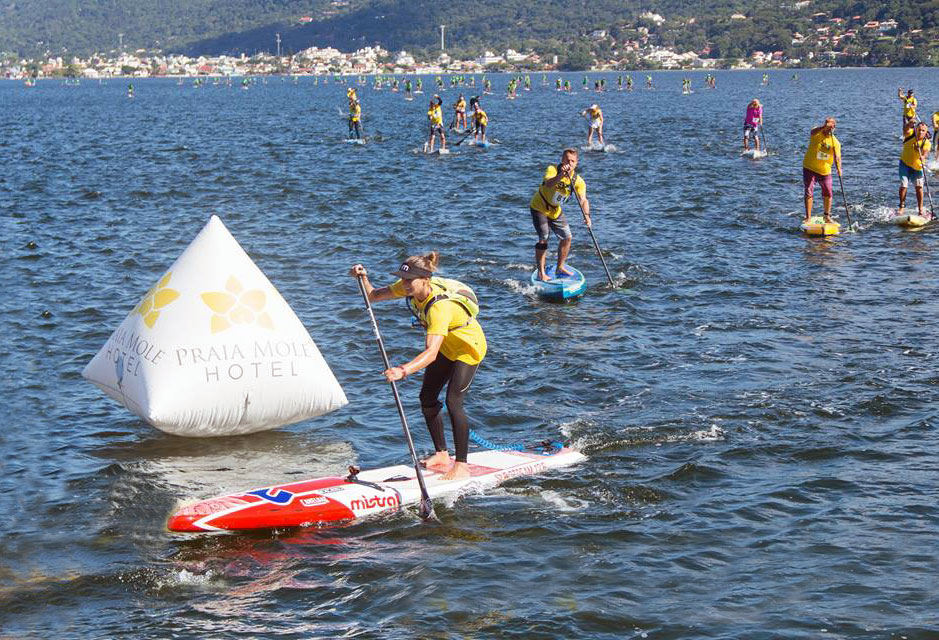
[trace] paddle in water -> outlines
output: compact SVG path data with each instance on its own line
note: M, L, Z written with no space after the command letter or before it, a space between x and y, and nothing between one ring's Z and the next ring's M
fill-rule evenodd
M401 422L406 441L410 452L421 494L421 500L419 510L420 517L425 520L436 519L431 498L428 493L419 462L414 446L401 400L395 382L390 380L391 387ZM386 370L391 369L391 364L386 352L376 319L363 282L363 278L360 274L357 279L362 296L365 301L367 310Z

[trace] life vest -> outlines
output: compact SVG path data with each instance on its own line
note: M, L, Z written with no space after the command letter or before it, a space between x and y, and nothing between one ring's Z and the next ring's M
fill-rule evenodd
M479 310L479 304L477 296L471 287L457 280L433 276L430 280L431 286L440 290L424 305L423 310L419 309L411 296L406 297L406 304L418 323L423 327L427 328L427 313L434 304L441 300L450 300L462 306L469 316L468 321L456 329L462 328L469 325L478 314Z

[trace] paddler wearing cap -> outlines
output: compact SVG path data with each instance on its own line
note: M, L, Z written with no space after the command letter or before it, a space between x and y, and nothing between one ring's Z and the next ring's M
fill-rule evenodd
M602 111L597 104L593 104L588 108L581 112L581 115L590 118L590 124L587 145L589 148L593 143L593 136L595 131L597 132L600 145L604 145L603 132L603 116Z
M429 124L429 136L427 144L428 153L433 153L437 134L440 138L440 150L446 150L446 140L443 125L443 119L441 106L443 102L439 95L435 94L430 101L427 113Z
M577 175L572 189L571 184L578 162L578 150L571 148L563 150L560 164L548 166L544 174L543 180L530 201L530 211L533 225L538 235L538 241L535 246L535 256L539 280L548 281L545 265L549 234L552 230L559 239L556 274L572 275L565 265L572 241L572 233L563 213L562 204L568 200L573 192L580 204L586 225L591 227L590 208L586 195L586 184L581 176Z
M903 128L904 134L910 124L916 119L917 100L914 96L913 88L908 90L905 97L903 93L902 86L898 90L898 98L904 103L903 112Z
M444 473L440 479L451 480L469 477L468 456L469 424L463 407L464 397L487 350L486 338L476 316L478 304L472 291L460 282L434 276L440 255L435 251L425 255L408 257L393 274L400 278L389 286L374 288L368 279L365 267L360 264L353 265L350 274L361 279L369 300L373 302L406 297L412 312L426 330L425 349L405 364L390 367L382 373L389 382L400 380L426 368L419 397L423 414L436 452L424 461L426 468ZM451 460L447 448L439 396L446 384L446 405L451 423L455 448L455 459Z

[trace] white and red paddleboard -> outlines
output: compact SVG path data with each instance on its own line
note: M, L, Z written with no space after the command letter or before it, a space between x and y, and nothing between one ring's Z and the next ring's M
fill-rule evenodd
M341 525L379 514L396 511L404 505L420 503L421 496L414 468L405 464L359 472L353 477L325 477L267 487L191 503L182 507L168 519L167 527L171 532L209 532L315 526L324 527ZM433 498L496 486L511 478L541 473L551 469L573 465L587 459L581 452L568 448L557 448L549 446L543 451L482 451L468 454L471 478L449 481L441 481L441 473L431 470L422 470L428 494Z

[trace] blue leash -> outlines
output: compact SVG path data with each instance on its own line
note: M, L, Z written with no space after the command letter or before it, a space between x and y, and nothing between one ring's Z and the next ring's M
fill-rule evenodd
M544 449L546 453L550 453L554 450L559 450L564 447L564 443L556 441L545 441L534 447L527 447L523 444L498 445L476 433L473 429L470 429L469 434L470 439L477 444L487 449L498 451L522 451L531 448L537 448Z

